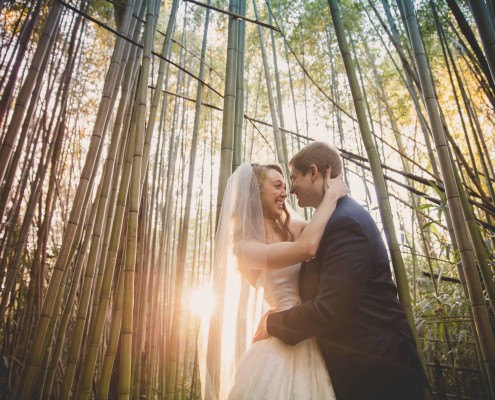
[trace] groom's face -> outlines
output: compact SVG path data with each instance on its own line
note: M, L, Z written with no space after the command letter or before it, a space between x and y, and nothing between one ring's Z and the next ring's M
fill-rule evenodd
M309 169L305 175L300 171L296 168L292 168L290 174L291 188L290 193L295 195L297 199L299 207L316 207L317 205L316 195L311 172Z

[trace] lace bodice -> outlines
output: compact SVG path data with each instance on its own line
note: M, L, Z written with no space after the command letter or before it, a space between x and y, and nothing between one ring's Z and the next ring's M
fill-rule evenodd
M271 310L283 310L291 308L299 302L299 273L301 264L297 264L289 267L279 269L266 271L264 275L264 297Z

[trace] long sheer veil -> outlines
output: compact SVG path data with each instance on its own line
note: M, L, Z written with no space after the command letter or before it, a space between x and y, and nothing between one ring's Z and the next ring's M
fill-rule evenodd
M263 310L262 291L265 276L266 258L262 256L251 263L254 265L242 265L244 276L240 272L238 260L240 255L233 252L235 244L244 239L265 241L264 223L258 183L251 164L245 162L232 174L227 183L217 228L212 276L210 282L212 292L216 298L214 310L209 320L202 323L198 341L198 357L202 390L202 398L207 400L226 399L233 382L238 364L242 355L251 344L254 333ZM257 280L250 285L245 277L249 269L262 271L257 276Z

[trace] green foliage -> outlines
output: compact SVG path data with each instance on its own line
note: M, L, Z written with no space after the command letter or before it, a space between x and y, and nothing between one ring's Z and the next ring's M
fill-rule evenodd
M116 0L115 2L117 5L115 5L106 0L94 0L90 2L89 15L94 15L98 17L98 19L107 24L110 23L115 14L122 11L126 4L126 0ZM120 5L120 7L116 6Z

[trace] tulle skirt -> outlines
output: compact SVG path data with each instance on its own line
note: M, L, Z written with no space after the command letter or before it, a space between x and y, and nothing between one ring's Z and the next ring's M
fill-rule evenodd
M325 363L314 338L305 340L294 346L287 345L278 339L272 337L256 343L246 352L235 375L235 382L227 399L232 400L317 400L336 399Z

